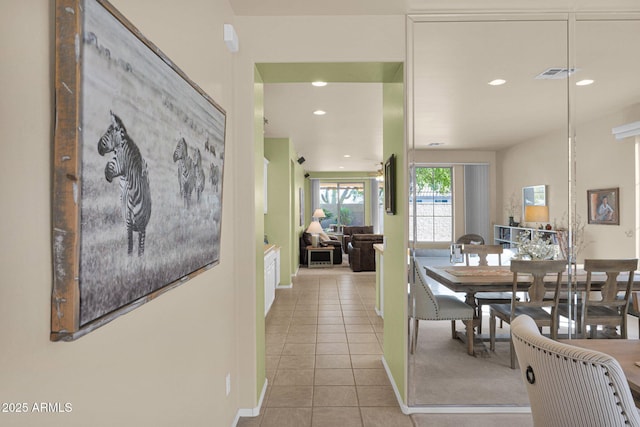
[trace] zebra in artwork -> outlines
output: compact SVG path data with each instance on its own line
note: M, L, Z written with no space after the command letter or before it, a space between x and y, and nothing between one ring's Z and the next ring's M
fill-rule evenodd
M215 192L219 191L218 190L219 178L220 175L219 168L220 167L211 162L210 167L210 180Z
M178 166L178 180L180 192L180 195L183 199L185 207L189 208L191 204L191 196L196 185L196 175L194 169L194 163L192 158L188 154L188 147L184 138L180 138L174 151L173 160Z
M133 251L133 233L138 232L138 256L143 256L145 245L146 229L151 216L151 195L147 165L134 141L130 138L120 118L110 111L111 123L107 130L99 140L97 150L102 157L107 153L114 153L105 168L105 178L110 184L114 178L120 177L122 211L127 233L128 245L128 254L131 255Z
M205 174L202 165L202 160L200 151L197 147L193 153L194 173L195 177L195 181L196 199L199 204L201 196L204 189L205 183Z

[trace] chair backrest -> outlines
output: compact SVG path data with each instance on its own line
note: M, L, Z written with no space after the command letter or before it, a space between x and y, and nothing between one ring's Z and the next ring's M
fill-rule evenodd
M469 244L484 245L485 242L483 237L477 234L466 234L461 236L456 240L457 245L458 244Z
M412 317L425 320L438 320L439 307L438 302L427 281L423 266L413 258L412 262L413 264L414 279L411 285L411 306L410 306Z
M514 297L512 299L512 308L511 312L514 313L516 306L542 307L552 307L553 311L557 306L559 299L560 287L562 276L567 268L567 260L511 260L510 269L513 273L512 289ZM518 283L523 281L523 274L532 275L531 284L526 291L527 293L527 298L522 298L518 301L515 296L518 291ZM547 274L555 274L555 280L552 282L543 280ZM552 291L554 297L550 300L546 295L548 291Z
M638 263L638 259L586 259L584 262L584 269L587 273L585 306L604 306L619 310L622 317L626 316L633 283L634 273L637 268ZM602 286L599 293L591 292L592 280L592 273L606 273L607 278L605 283ZM618 284L618 276L622 273L627 273L628 277L624 286L621 289ZM624 291L624 295L621 299L618 295Z
M640 419L624 373L618 362L612 357L604 353L580 348L555 341L541 335L536 324L529 316L520 315L511 324L512 340L529 398L534 425L547 427L562 426L640 426Z
M479 266L488 266L488 262L487 258L489 254L498 254L498 265L502 265L501 256L503 252L503 247L500 245L484 245L468 244L464 244L462 248L462 252L465 256L466 264L468 267L470 264L469 254L477 254L479 257Z

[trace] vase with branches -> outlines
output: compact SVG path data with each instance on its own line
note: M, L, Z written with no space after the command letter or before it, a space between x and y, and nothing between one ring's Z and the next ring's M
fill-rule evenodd
M514 219L516 215L519 211L520 205L520 201L518 197L515 192L512 192L505 206L505 210L508 216L509 220L509 226L516 226L516 223Z
M559 248L562 254L565 259L569 259L569 255L571 255L571 260L573 263L577 262L578 255L590 243L585 240L585 222L579 214L576 214L572 222L572 230L571 243L570 245L567 214L564 213L559 227L556 229Z

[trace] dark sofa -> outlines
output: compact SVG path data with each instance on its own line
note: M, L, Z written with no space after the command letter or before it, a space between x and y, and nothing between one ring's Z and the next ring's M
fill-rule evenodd
M342 263L342 242L335 237L329 236L330 240L320 242L320 246L333 246L333 264L338 265ZM299 240L300 242L300 265L307 266L308 264L306 247L312 245L311 233L303 232ZM313 259L315 260L315 254Z
M348 245L350 241L353 234L374 234L373 226L343 226L343 241L342 243L345 253L347 253Z
M383 244L383 234L353 234L348 246L349 264L353 272L366 271L375 271L376 267L376 261L375 251L373 247L374 244Z

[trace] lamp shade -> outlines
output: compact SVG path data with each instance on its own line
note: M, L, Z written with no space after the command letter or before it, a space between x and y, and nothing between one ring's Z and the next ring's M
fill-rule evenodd
M322 227L320 223L316 221L312 221L306 231L308 233L313 234L317 234L323 232L323 231Z
M547 222L549 219L549 211L548 206L525 206L525 222Z
M326 216L323 209L319 208L316 208L312 216L314 218L325 218Z

